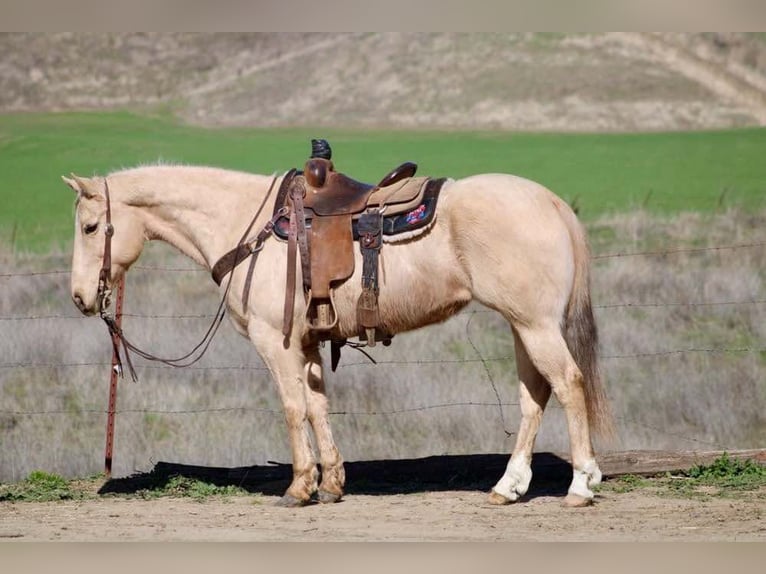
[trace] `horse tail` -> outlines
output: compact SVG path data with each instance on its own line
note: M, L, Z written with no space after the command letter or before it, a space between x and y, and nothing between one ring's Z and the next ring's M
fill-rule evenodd
M565 313L562 331L568 347L582 374L583 386L590 430L595 434L609 441L613 440L616 435L611 409L604 388L598 361L598 332L593 313L590 291L590 252L585 230L570 208L558 209L568 229L573 248L575 269L572 289Z

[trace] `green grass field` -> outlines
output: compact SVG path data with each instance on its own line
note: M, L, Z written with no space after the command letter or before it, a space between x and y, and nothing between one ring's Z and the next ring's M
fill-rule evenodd
M11 244L15 250L44 250L69 243L72 230L72 195L60 180L60 175L72 172L87 176L156 161L212 165L266 174L301 165L310 153L310 137L325 137L332 143L336 168L357 178L373 181L403 161L417 161L421 175L460 177L481 172L509 172L539 181L567 200L576 203L584 220L592 219L601 214L641 207L662 213L688 210L711 211L732 203L756 209L766 204L766 129L703 132L624 134L543 134L491 132L356 131L300 128L273 130L247 129L205 129L182 125L161 113L154 116L116 112L106 113L27 114L0 115L0 244Z

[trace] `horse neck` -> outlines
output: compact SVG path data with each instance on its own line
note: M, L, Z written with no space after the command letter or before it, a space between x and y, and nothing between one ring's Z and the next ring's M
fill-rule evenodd
M125 173L120 182L124 193L124 202L135 209L142 221L145 235L148 240L160 240L168 243L200 264L211 268L220 256L235 246L265 194L270 177L206 168L160 166L155 168L141 168Z

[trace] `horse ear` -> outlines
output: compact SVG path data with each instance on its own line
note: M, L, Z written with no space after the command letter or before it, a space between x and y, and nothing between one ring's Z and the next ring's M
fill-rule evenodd
M74 179L62 175L61 177L64 182L74 191L77 193L81 192L77 183Z
M88 180L71 173L71 178L62 175L62 180L73 190L84 198L89 199L94 197L96 193L89 189Z

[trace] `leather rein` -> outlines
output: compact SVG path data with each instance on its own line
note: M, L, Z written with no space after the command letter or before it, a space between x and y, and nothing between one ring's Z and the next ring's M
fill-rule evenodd
M120 350L123 346L124 356L132 379L135 383L138 378L130 356L130 350L147 360L159 362L175 368L187 367L199 361L206 352L219 328L225 314L225 303L230 290L233 273L230 273L226 286L214 318L202 339L193 349L184 355L176 358L161 358L141 349L129 341L113 315L106 310L110 305L112 292L109 286L111 282L112 248L112 238L114 234L114 228L111 222L111 205L108 181L105 177L105 194L106 204L104 252L102 266L99 273L97 297L101 318L107 326L112 341L116 373L123 377L123 370ZM230 251L239 263L248 257L253 256L243 297L243 304L247 304L250 284L249 280L258 254L263 247L263 243L271 233L278 218L286 214L285 208L278 210L255 238L247 239L254 225L264 208L273 190L277 178L275 174L267 193L250 223L234 249Z

